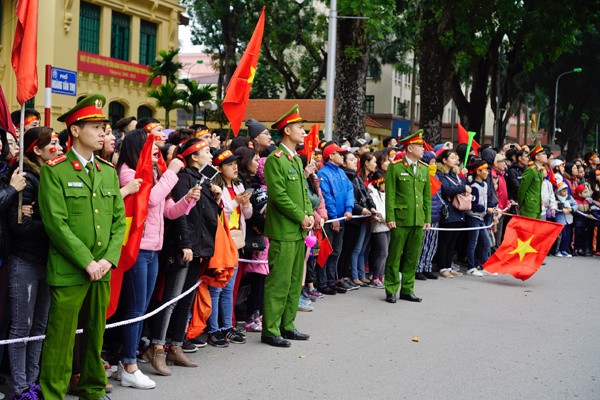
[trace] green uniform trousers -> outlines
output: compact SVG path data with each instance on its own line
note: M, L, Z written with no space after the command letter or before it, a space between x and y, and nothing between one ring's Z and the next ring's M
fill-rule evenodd
M293 241L279 241L271 238L268 257L270 271L265 281L264 290L263 323L262 336L269 337L279 336L282 331L290 331L295 329L294 322L298 308L298 304L302 286L303 269L306 246L304 239Z
M417 270L423 239L423 226L417 226L411 227L399 226L391 230L391 235L389 245L389 250L385 268L385 288L387 294L397 294L400 283L399 275L400 265L402 265L402 282L400 294L413 294L416 268Z
M43 346L41 361L40 384L45 400L61 400L65 397L71 376L75 332L79 324L83 331L81 339L82 349L82 367L80 380L78 384L81 399L89 400L98 399L104 396L107 382L106 374L101 359L101 353L106 320L106 311L110 296L110 282L99 282L95 281L83 285L58 287L51 286L51 302L46 337Z

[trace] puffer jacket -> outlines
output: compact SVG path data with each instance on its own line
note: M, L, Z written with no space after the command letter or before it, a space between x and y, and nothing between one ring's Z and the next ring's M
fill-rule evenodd
M448 168L443 165L438 163L438 170L436 174L437 179L442 183L442 186L438 193L441 192L441 198L443 199L443 203L447 204L448 208L448 218L443 218L442 223L452 223L464 221L464 211L459 210L452 206L452 198L456 195L465 192L466 188L466 184L457 174L455 170L450 171Z
M328 218L333 219L343 217L345 212L352 212L355 203L353 186L349 181L346 175L341 168L328 161L317 173L320 180L320 188L325 202Z
M389 229L385 221L386 212L385 209L385 192L380 192L376 187L371 184L369 184L368 188L370 195L376 206L375 208L382 217L382 222L373 222L371 225L371 233L389 232Z
M167 197L178 181L177 175L172 171L167 169L160 178L153 186L149 197L148 208L148 213L141 242L140 249L151 251L158 251L162 249L164 233L164 220L163 216L169 219L175 219L184 215L189 203L187 203L184 196L176 203L171 199ZM121 188L135 178L135 170L130 168L125 164L123 164L119 173L119 177ZM157 179L157 172L154 168L154 178Z

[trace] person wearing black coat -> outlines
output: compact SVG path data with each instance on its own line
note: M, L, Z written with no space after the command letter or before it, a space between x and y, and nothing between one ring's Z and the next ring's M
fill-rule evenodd
M12 239L8 259L9 304L12 314L9 335L9 339L20 339L25 337L43 335L46 328L50 303L50 290L46 282L46 266L49 248L49 239L45 231L38 205L38 192L40 180L40 165L63 153L57 136L50 127L36 127L28 130L24 136L24 171L26 175L26 184L23 194L22 205L32 207L32 212L23 214L21 223L18 219L18 196L13 196L8 212L8 229ZM39 362L42 346L41 340L28 343L15 343L8 346L14 391L17 397L37 390L35 386L39 373Z
M464 211L459 210L452 205L452 199L458 194L466 192L470 193L471 189L458 174L458 167L459 159L457 153L452 150L445 150L436 158L437 168L436 177L443 184L440 190L443 203L442 208L442 217L439 227L454 229L463 227L465 222ZM450 278L463 274L452 269L452 260L457 239L460 233L459 231L440 231L438 239L439 243L443 243L443 246L438 246L437 257L437 263L441 277Z
M365 267L365 258L364 256L370 235L369 218L361 218L348 221L344 230L343 245L338 264L338 276L344 279L345 284L349 286L349 290L353 290L361 286L366 286ZM357 173L357 159L353 153L344 153L344 163L342 169L352 184L354 189L355 202L352 214L356 215L369 216L376 212L376 206L370 195L367 187L364 182Z
M12 156L8 141L8 132L0 127L0 340L5 338L8 317L9 313L6 304L8 297L8 269L5 264L9 249L10 239L7 223L7 212L12 203L13 199L17 198L18 192L22 191L26 185L25 173L18 173L18 169L13 171L7 160ZM0 362L3 354L2 345L0 347Z
M516 161L511 165L506 174L506 180L508 197L512 205L508 213L517 214L517 209L515 205L518 200L518 192L521 182L523 173L528 164L528 152L524 150L519 150L515 153Z
M177 156L184 161L186 167L178 175L178 181L172 191L173 200L177 201L196 185L200 185L201 197L190 210L189 214L170 222L165 229L165 241L161 255L164 277L164 288L161 300L157 307L176 297L196 283L214 253L218 214L220 210L220 189L200 174L199 170L213 160L207 143L199 139L191 139L182 145ZM182 352L189 311L196 292L192 292L153 317L150 322L150 335L152 344L144 354L144 358L149 361L159 374L170 375L172 371L166 366L165 359L181 366L196 367L196 363L188 359ZM170 331L171 343L168 356L164 352L167 330Z

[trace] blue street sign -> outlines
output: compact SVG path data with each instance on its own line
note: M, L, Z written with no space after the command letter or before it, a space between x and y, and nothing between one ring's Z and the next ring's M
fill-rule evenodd
M54 93L68 95L72 96L76 96L77 86L77 72L58 68L52 67L51 76L51 92Z

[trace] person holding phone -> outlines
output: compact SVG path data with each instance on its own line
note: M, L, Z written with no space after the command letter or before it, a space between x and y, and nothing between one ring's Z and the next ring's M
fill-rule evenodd
M214 254L215 238L217 227L217 215L220 210L221 189L203 176L200 171L211 163L212 156L207 142L199 139L191 139L183 144L175 156L184 163L184 168L178 175L178 180L171 193L175 202L184 197L190 190L199 189L201 193L195 205L190 209L188 214L167 223L165 230L165 241L161 257L164 274L164 288L162 297L157 307L178 296L197 282L201 272ZM149 322L151 345L144 353L144 359L150 363L157 373L164 375L171 375L172 371L166 364L167 361L179 366L196 367L196 363L186 357L182 350L188 319L188 313L194 298L194 292L186 296L151 318ZM171 343L168 353L165 353L166 335L170 326Z
M245 243L246 220L252 216L253 209L250 200L250 193L245 193L244 184L238 179L238 168L237 161L240 157L235 155L229 150L222 149L216 152L213 159L213 164L220 171L214 180L214 184L222 188L223 194L221 198L223 206L228 222L231 235L238 249L243 248ZM212 303L212 311L207 323L208 343L216 347L227 347L229 343L244 344L246 339L242 333L233 326L234 290L238 270L237 267L226 286L222 288L208 285Z

